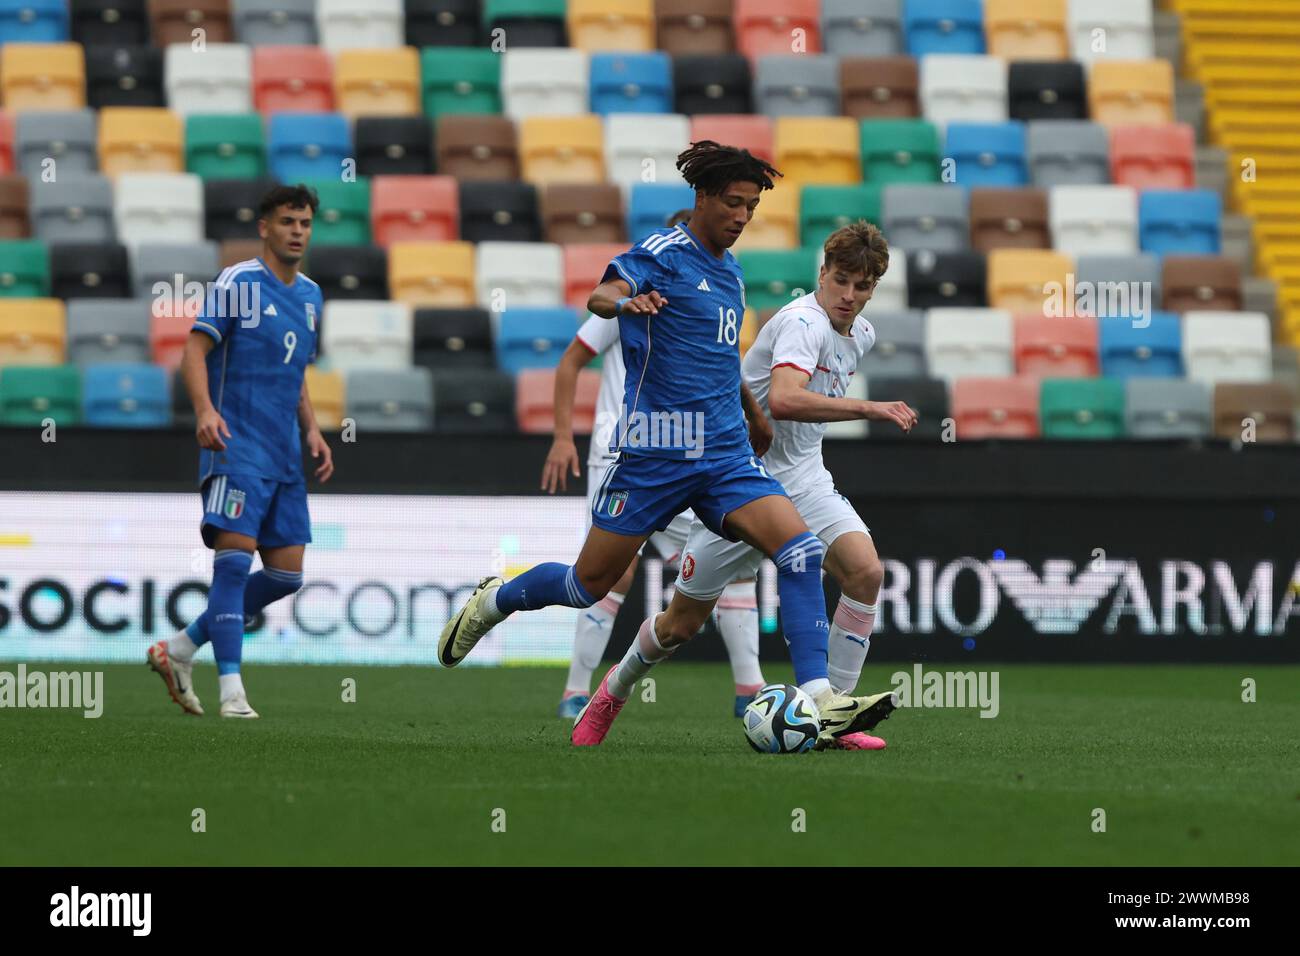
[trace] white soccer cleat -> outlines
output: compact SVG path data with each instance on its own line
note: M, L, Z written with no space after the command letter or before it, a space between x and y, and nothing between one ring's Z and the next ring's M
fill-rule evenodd
M151 669L162 677L172 699L187 713L201 717L204 713L192 683L192 662L184 663L170 655L166 641L159 641L150 647L147 653L147 661Z
M489 591L500 587L505 582L501 577L491 576L482 579L464 606L448 622L441 633L438 648L438 659L443 666L449 668L458 665L488 631L495 625L487 621L482 614L484 600Z
M816 701L821 718L821 732L816 746L819 750L834 746L839 738L872 730L881 721L885 719L897 708L899 700L895 692L885 692L865 697L853 697L837 694L833 690L822 693Z
M221 701L220 715L224 718L258 719L260 715L249 706L245 693L241 693Z

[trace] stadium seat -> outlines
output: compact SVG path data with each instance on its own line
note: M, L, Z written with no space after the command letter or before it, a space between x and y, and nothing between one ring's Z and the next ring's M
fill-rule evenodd
M434 167L433 129L430 120L423 116L406 117L361 117L356 120L354 130L357 158L357 172L359 176L424 175L431 173Z
M150 27L145 0L72 0L70 7L70 38L86 47L94 44L112 47L118 47L149 44L150 40Z
M348 301L327 301L321 323L323 352L328 359L328 368L346 373L356 369L380 369L392 372L411 368L413 352L413 324L410 306L405 303L356 300Z
M1059 312L1067 312L1073 304L1065 301L1074 264L1071 257L1058 251L1046 249L1020 249L1000 248L988 253L988 299L991 306L1017 313L1051 315L1059 310L1047 311L1055 303L1060 304Z
M337 431L341 429L346 407L346 378L343 373L335 371L326 371L315 365L309 365L305 370L305 383L318 426L324 431Z
M1057 120L1086 120L1088 115L1085 75L1081 65L1074 62L1011 62L1008 68L1009 115L1014 119L1024 121Z
M884 187L882 194L882 226L891 247L909 251L924 249L935 251L957 251L969 248L968 193L957 185L894 183Z
M570 46L591 52L600 51L616 51L641 52L655 50L655 21L653 0L567 0L568 41Z
M1254 442L1270 443L1292 443L1295 439L1294 407L1296 400L1295 393L1287 386L1273 381L1252 384L1232 383L1219 383L1214 387L1213 402L1214 436L1242 442L1248 434Z
M568 49L523 49L513 46L501 55L501 94L504 114L515 120L530 116L582 115L588 112L589 97L588 93L589 73L587 56L583 51Z
M821 52L821 32L818 0L734 0L733 17L738 51L752 60L771 54L807 53L816 54ZM802 46L795 46L797 40Z
M711 140L740 148L746 149L759 158L775 164L774 121L766 116L747 114L708 114L691 117L689 141Z
M449 176L378 176L372 182L371 208L373 240L385 248L398 241L444 241L457 239L459 234L458 221L459 188L455 179Z
M81 175L50 183L34 179L30 184L30 220L32 235L47 242L62 241L82 241L89 242L110 241L116 238L114 227L114 197L113 188L106 177L99 175Z
M478 308L419 308L414 313L414 364L433 370L478 368L495 370L491 323L487 310Z
M267 115L277 113L329 113L335 110L333 67L327 52L315 46L258 46L252 52L252 89L256 111Z
M315 17L315 0L232 0L232 26L236 41L253 46L315 46L318 41Z
M1026 376L1003 377L966 377L957 379L952 386L952 415L958 440L1018 439L1039 437L1039 398L1040 384L1037 378Z
M149 332L150 302L145 300L85 298L67 302L67 361L81 367L97 364L133 364L150 362Z
M900 250L897 254L891 254L889 265L885 274L879 279L871 300L872 312L900 312L908 309L908 265L906 253ZM981 304L983 292L982 261L981 261Z
M690 145L690 119L679 114L613 114L604 120L604 153L608 169L608 179L625 189L645 181L649 172L655 182L668 184L683 181L676 164L677 156Z
M904 7L904 33L907 52L918 58L932 54L983 54L985 50L983 15L981 0L906 0Z
M1190 125L1178 123L1161 126L1123 126L1110 129L1112 177L1115 183L1141 189L1192 189L1195 185L1195 133Z
M916 117L920 114L919 95L919 72L916 60L909 55L863 58L845 56L840 58L840 81L842 97L842 113L855 119L891 119Z
M1027 123L1027 146L1031 182L1035 186L1046 189L1064 185L1104 185L1110 183L1109 145L1106 130L1098 124L1087 121L1055 120L1040 120Z
M481 30L481 0L407 0L405 7L405 44L418 48L460 48L473 47L479 42Z
M1099 60L1127 60L1150 59L1154 54L1152 4L1147 0L1070 0L1068 21L1072 42L1073 59L1084 62Z
M778 250L761 249L738 252L737 257L744 274L745 284L745 301L748 306L758 310L781 307L816 288L818 250L808 249Z
M354 156L347 117L337 113L308 114L280 113L269 117L268 156L271 173L283 182L295 182L307 179L337 179L345 168L345 161Z
M1026 159L1025 129L1022 123L1012 121L998 124L950 123L946 132L945 159L952 159L955 183L967 187L1010 187L1022 185L1028 182Z
M1007 64L994 56L934 53L920 59L920 97L923 116L942 129L950 121L998 123L1008 119L1008 105Z
M1140 125L1160 125L1174 122L1174 74L1172 64L1163 60L1125 61L1099 60L1093 64L1088 81L1089 109L1092 120L1108 127Z
M95 112L90 109L76 109L72 111L47 112L31 111L14 116L13 167L28 178L40 179L47 158L56 162L54 167L61 176L99 172L99 140Z
M773 190L763 192L754 216L732 248L733 254L743 250L764 249L793 249L798 245L799 231L800 187L795 183L786 183L782 180L778 180ZM684 209L690 210L693 202Z
M510 434L515 433L514 376L494 369L488 370L476 368L460 369L438 369L434 379L435 418L439 432L453 434Z
M554 368L579 328L578 314L566 307L540 308L512 307L501 313L494 313L497 366L500 371L516 374L527 368Z
M437 119L437 131L434 138L437 150L436 168L439 173L452 176L460 181L500 181L519 179L519 156L514 123L506 117L483 115L443 115Z
M869 381L876 377L926 376L928 372L925 351L925 314L921 309L906 310L882 310L874 295L869 307L870 315L869 321L876 334L876 342L873 348L863 356L858 368L858 374ZM896 264L891 256L890 272Z
M535 369L522 370L516 378L516 415L519 431L528 434L553 434L555 427L554 403L555 369ZM591 434L595 419L597 398L600 387L600 372L592 369L583 369L578 372L572 416L572 429L575 434Z
M861 182L862 176L859 146L860 134L859 123L847 117L829 118L784 116L774 122L774 144L777 156L776 164L788 185L814 184L849 185Z
M989 53L1003 58L1014 65L1016 61L1054 61L1067 60L1070 56L1070 41L1067 25L1067 0L1037 0L1028 4L1023 0L984 0L984 28Z
M338 111L354 120L360 116L408 116L421 114L421 80L419 54L414 48L402 46L390 49L347 49L338 51L334 60L335 97Z
M971 189L969 211L971 226L971 247L977 251L986 253L999 248L1017 248L1044 249L1051 247L1047 195L1044 190L1031 188L1005 189Z
M65 361L66 341L66 320L64 303L58 299L39 297L35 298L0 298L0 366L46 366L59 365Z
M1131 188L1123 186L1063 186L1052 187L1049 196L1049 212L1054 248L1073 256L1092 254L1123 254L1137 252L1137 192Z
M905 118L901 119L870 119L861 121L861 149L864 180L879 184L900 183L938 183L940 179L940 149L938 129L926 120Z
M118 239L129 246L142 242L200 242L204 237L203 182L192 174L162 174L128 173L119 177L116 185L114 210Z
M164 301L155 300L151 302L150 329L151 361L170 370L179 369L185 344L192 329L197 309L175 299Z
M628 249L628 243L571 243L563 246L565 292L563 296L566 304L582 313L586 310L586 303L591 293L599 283L610 261Z
M605 180L605 133L600 117L590 114L572 116L529 116L519 120L519 149L523 178L538 186L559 182L581 183Z
M629 192L627 218L628 236L632 243L638 243L652 232L665 226L668 219L677 211L693 209L695 198L694 190L683 183L646 183L638 182L631 185ZM760 198L761 208L766 198Z
M672 79L674 100L673 111L697 118L704 114L719 114L731 116L751 113L753 82L749 60L740 54L699 54L675 56L672 61Z
M1123 437L1125 414L1123 384L1108 378L1080 379L1059 378L1042 380L1040 413L1043 437L1053 439L1090 440L1117 439Z
M263 120L257 113L248 113L239 115L219 116L191 115L186 119L185 142L185 170L206 179L253 179L266 174L266 151Z
M927 364L931 376L952 382L960 377L1004 377L1014 374L1012 317L1008 312L996 309L972 308L931 308L927 315L925 329L925 345Z
M92 45L85 49L87 106L97 109L110 106L139 107L162 107L166 105L163 89L163 62L161 49L147 45L124 47L104 47Z
M425 114L436 119L448 114L499 114L502 109L502 56L489 49L432 47L420 52L421 72L422 107Z
M108 107L99 112L99 168L106 176L115 177L125 173L181 173L184 169L185 140L182 118L170 110L159 108Z
M1147 378L1133 377L1125 381L1126 431L1129 438L1153 440L1207 438L1211 433L1211 411L1210 390L1204 383L1171 378Z
M937 253L929 250L908 253L902 277L906 282L906 304L913 308L980 308L986 306L987 263L983 254L967 251ZM904 260L903 254L897 253L891 255L890 267L886 274L887 279Z
M1172 191L1144 190L1139 197L1138 209L1140 244L1143 251L1157 254L1216 255L1220 253L1220 238L1223 202L1218 194L1207 190L1188 190Z
M386 251L370 243L353 246L314 246L309 252L306 272L321 287L322 295L327 302L333 299L356 300L385 300L389 298L388 283L388 257Z
M565 48L569 46L565 18L566 0L484 0L483 21L485 31L494 36L504 36L511 47Z
M1015 352L1017 374L1041 377L1091 377L1099 374L1099 336L1097 319L1085 316L1057 317L1030 315L1017 315L1014 320Z
M1098 322L1102 374L1110 378L1123 379L1138 377L1166 378L1183 376L1181 323L1178 316L1171 313L1155 312L1148 316L1120 316L1101 318Z
M186 44L177 44L166 48L164 60L165 85L169 108L183 117L197 113L214 114L236 114L250 112L253 108L251 88L252 57L251 48L243 44L227 43L209 43L201 52Z
M775 118L779 116L840 116L839 66L836 57L823 54L787 54L760 55L754 66L753 100L756 112Z
M843 185L810 185L803 188L799 211L800 245L804 247L820 247L832 232L859 219L878 224L881 219L881 188L873 184ZM763 210L762 200L759 209Z
M1270 381L1272 376L1271 335L1268 317L1262 313L1198 311L1186 314L1182 320L1182 346L1184 366L1187 378L1212 384L1220 382L1241 383Z
M491 310L494 314L511 309L560 306L564 299L563 253L560 246L552 243L485 242L478 245L475 275L477 304Z
M51 279L50 251L45 242L31 239L0 240L0 298L31 298L46 297L50 295Z
M397 241L388 248L388 276L390 295L394 300L414 306L463 307L475 305L474 273L476 252L473 244L461 241Z
M58 425L75 425L80 421L81 401L81 373L74 366L34 367L13 367L0 367L0 425L31 427L41 427L46 420L52 420Z
M1243 309L1241 270L1235 261L1223 256L1170 256L1163 258L1161 281L1163 310L1176 313L1206 310L1224 312L1235 312Z
M13 173L15 168L15 145L16 141L15 116L0 108L0 175L7 175Z
M405 39L404 17L402 0L317 0L317 31L320 45L332 53L346 49L364 49L373 50L402 47Z
M600 115L615 113L667 113L673 111L674 101L671 60L666 54L657 51L648 53L593 53L590 63L590 80L591 112Z
M460 189L461 237L469 241L540 241L541 230L536 189L532 184L521 182L462 182Z
M171 425L171 401L169 376L163 368L149 364L96 364L83 371L83 424L103 428L165 428Z
M414 367L398 369L350 369L346 377L347 415L362 430L385 432L430 432L434 426L432 375L427 368Z
M202 284L215 279L220 274L218 244L208 240L190 244L144 242L137 247L132 258L131 280L132 289L122 294L142 298L157 299L155 286L160 283L180 287L176 290L188 296L190 284ZM125 247L119 247L122 260L125 265L126 253Z
M234 239L255 240L259 242L256 224L259 204L263 195L277 184L269 178L232 180L205 180L204 185L204 233L207 238L221 242ZM314 223L314 241L319 243L321 222Z
M867 380L867 397L873 401L903 401L918 412L919 420L907 437L909 441L924 440L939 440L943 436L944 424L950 413L948 386L944 379L921 376L891 377L878 376ZM872 437L901 438L901 433L891 425L881 423L871 427L870 433Z
M622 196L617 186L611 183L582 184L574 183L557 183L546 187L540 191L540 205L545 241L558 244L577 243L621 243L625 235Z
M733 52L735 48L732 20L732 0L656 0L655 11L657 30L656 46L673 56L724 54Z
M126 298L132 294L130 265L126 247L118 243L55 243L50 248L50 292L46 293L65 300L81 298Z
M1148 316L1159 307L1161 300L1161 266L1156 257L1143 253L1110 255L1084 254L1078 257L1076 269L1076 311L1080 314L1103 316L1128 315Z
M821 0L821 35L825 52L842 57L884 57L902 53L904 49L900 0Z
M0 239L26 238L31 235L30 200L26 178L20 174L0 175Z
M4 46L0 61L0 85L6 110L14 114L29 110L61 110L80 109L86 106L86 66L82 47L76 43L11 43Z
M150 0L149 6L153 43L160 48L165 48L173 44L189 45L194 38L194 30L201 30L206 42L210 44L222 44L231 41L233 34L230 18L229 0Z
M263 250L263 242L259 239L231 239L219 241L219 267L223 270L228 267L260 256Z

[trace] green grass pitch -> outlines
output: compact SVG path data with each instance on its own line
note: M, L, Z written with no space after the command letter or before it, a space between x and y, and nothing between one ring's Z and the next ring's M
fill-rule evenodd
M657 669L654 703L633 696L603 748L577 751L553 711L564 678L561 670L248 666L245 677L260 722L217 719L215 669L208 663L195 671L209 717L184 717L146 666L40 664L30 670L105 669L105 711L96 721L67 710L0 710L0 864L73 865L593 864L1096 865L1294 864L1300 856L1300 666L1001 666L981 664L1000 671L1001 713L982 720L975 710L902 709L877 729L890 743L886 751L776 757L751 753L730 710L732 690L727 666L683 663ZM860 691L884 690L900 665L868 666ZM1258 702L1241 702L1242 678L1256 680ZM342 702L342 681L356 680L356 703ZM1106 832L1093 832L1094 808L1106 811ZM206 833L191 830L196 807L206 814ZM769 665L768 679L789 678L789 669Z

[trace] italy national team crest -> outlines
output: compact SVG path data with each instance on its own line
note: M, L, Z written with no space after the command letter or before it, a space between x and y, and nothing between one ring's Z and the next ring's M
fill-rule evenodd
M305 303L306 320L310 330L314 332L316 329L316 313L314 303Z
M243 514L245 502L245 492L235 489L229 489L226 494L226 498L224 506L224 515L232 520L240 518Z
M624 511L628 496L628 492L624 491L610 494L607 503L607 512L610 517L618 517Z

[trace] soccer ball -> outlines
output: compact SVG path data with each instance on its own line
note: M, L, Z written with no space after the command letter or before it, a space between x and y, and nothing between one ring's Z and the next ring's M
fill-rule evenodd
M764 753L801 753L813 750L820 728L820 714L811 696L797 687L787 684L770 684L761 688L745 709L743 720L747 740L755 750Z

